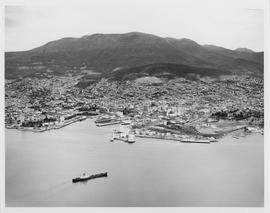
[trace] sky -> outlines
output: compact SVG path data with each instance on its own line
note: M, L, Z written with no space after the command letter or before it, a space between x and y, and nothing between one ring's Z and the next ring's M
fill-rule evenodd
M255 51L262 51L264 46L263 39L264 29L263 14L263 10L237 6L237 7L232 6L222 8L216 7L204 7L192 5L182 5L181 1L167 0L152 0L142 1L116 0L112 1L98 0L89 0L87 4L43 4L5 5L5 51L17 51L28 50L45 44L50 41L59 39L65 37L79 37L96 33L123 33L136 31L153 34L163 37L188 38L193 40L200 44L211 44L231 49L235 49L241 47L249 48Z

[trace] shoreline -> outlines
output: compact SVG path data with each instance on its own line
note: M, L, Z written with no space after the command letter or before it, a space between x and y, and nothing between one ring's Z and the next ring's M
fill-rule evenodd
M217 140L200 139L188 139L190 138L184 139L180 138L166 137L157 136L143 135L137 135L135 134L136 137L145 138L155 139L164 140L171 140L183 143L205 143L209 144L213 142L217 142Z
M204 133L199 134L204 137L213 137L212 139L210 138L181 138L177 138L165 136L145 135L134 134L136 135L134 136L140 138L153 139L164 140L181 142L182 143L200 143L207 144L219 142L226 137L233 137L234 132L240 131L244 129L247 125L241 125L243 126L238 126L229 130L225 130L220 132L210 134ZM37 133L45 132L46 131L60 129L75 123L89 119L93 119L93 116L89 116L82 118L83 117L78 117L67 122L61 125L53 126L42 129L40 128L38 129L18 127L5 127L5 129L12 129L22 131ZM241 137L245 137L252 134L259 134L263 135L262 133L258 132L249 132L242 136L237 136L234 138L238 139ZM103 126L97 126L98 128Z
M88 119L88 117L84 118L79 117L79 118L74 119L65 123L61 125L57 125L43 128L39 128L35 129L30 127L31 128L27 127L5 127L5 129L12 129L21 131L25 131L29 132L38 133L52 130L59 129L63 128L74 123Z

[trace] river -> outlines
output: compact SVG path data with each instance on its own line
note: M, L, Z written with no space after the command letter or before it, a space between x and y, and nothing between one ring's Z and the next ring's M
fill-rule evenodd
M243 138L237 139L228 136L222 139L218 143L206 144L191 144L151 139L137 138L135 144L129 144L122 142L109 142L113 126L95 127L93 120L89 119L60 129L37 133L7 129L5 131L6 166L5 170L6 196L6 206L35 207L61 207L118 206L174 206L193 207L214 206L218 207L229 206L263 206L264 192L264 160L263 135L255 134ZM72 183L71 179L83 172L93 173L108 172L108 177L91 180L85 183Z

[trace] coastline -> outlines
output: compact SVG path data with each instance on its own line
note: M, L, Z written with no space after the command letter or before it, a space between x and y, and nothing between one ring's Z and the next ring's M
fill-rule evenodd
M202 136L207 138L203 138L185 137L187 138L179 137L175 137L165 136L153 135L139 134L135 134L135 137L148 139L152 139L175 141L183 143L198 143L209 144L215 142L219 142L223 139L227 137L234 137L234 133L241 130L245 129L248 125L242 125L240 126L232 127L229 129L221 131L216 131L216 133L203 133L199 132L201 137ZM89 116L85 117L79 116L81 117L76 117L67 122L66 122L61 125L56 125L43 128L39 128L33 129L35 128L21 127L4 127L7 129L11 129L36 133L39 133L47 131L60 129L75 123L89 119L93 119L93 116ZM253 132L247 132L244 137L248 135L254 134L258 133L263 135L263 133ZM120 123L116 123L111 126L116 125ZM99 128L104 126L95 126Z
M153 136L147 135L137 135L135 134L136 137L145 138L157 139L164 140L171 140L183 143L204 143L209 144L213 142L217 142L217 140L213 140L203 139L199 140L201 139L190 139L176 138L164 136L165 137L160 136L156 136L152 135Z
M88 119L88 117L85 118L79 117L76 118L71 120L60 125L49 126L44 128L40 128L24 127L4 127L7 129L15 129L21 131L27 131L35 133L38 133L47 131L56 129L60 129L77 122L82 121Z

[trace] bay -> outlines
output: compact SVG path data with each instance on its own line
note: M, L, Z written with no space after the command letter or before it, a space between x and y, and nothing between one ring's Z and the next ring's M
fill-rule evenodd
M89 119L60 129L37 133L7 129L5 131L5 138L6 160L5 164L6 206L35 207L66 207L73 206L77 207L104 206L172 206L194 207L215 206L219 207L228 206L263 206L264 192L264 156L263 135L255 134L237 140L229 136L222 139L217 143L207 144L192 144L150 139L137 138L135 144L129 144L121 142L109 142L113 126L96 127L93 120ZM93 180L83 183L74 184L71 180L83 172L87 172L91 174L102 172L108 172L108 177Z

